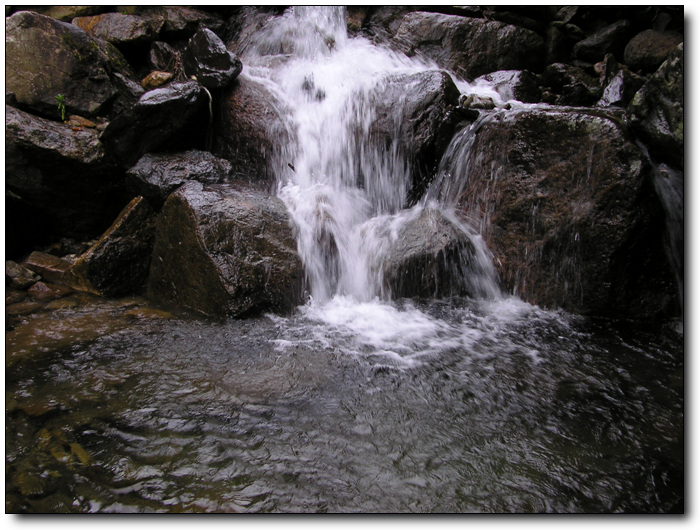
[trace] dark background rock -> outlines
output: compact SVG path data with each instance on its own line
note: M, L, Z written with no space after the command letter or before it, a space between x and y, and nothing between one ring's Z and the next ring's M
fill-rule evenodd
M156 40L164 24L163 20L152 18L148 20L134 15L111 12L93 16L79 17L72 20L72 24L84 30L91 36L105 40L119 47L129 47L152 42Z
M114 222L98 241L83 254L71 266L68 272L70 285L74 288L100 295L111 296L139 293L144 286L148 273L153 246L155 226L155 213L146 200L138 196L125 207Z
M90 37L87 33L73 25L28 11L21 11L6 19L6 54L13 59L6 62L6 90L14 94L18 105L41 116L57 120L62 119L55 100L59 94L63 96L68 115L72 113L88 117L107 116L117 107L120 99L132 100L133 95L114 79L117 74L129 79L135 79L133 71L118 50L106 42Z
M229 178L232 168L228 161L218 158L206 151L191 150L186 152L178 153L146 154L127 173L127 187L135 194L144 196L155 208L160 209L170 194L187 181L192 180L207 184L213 184L225 182Z
M238 190L228 186L205 186L191 181L170 196L157 220L155 247L152 259L148 287L148 296L160 302L175 304L214 318L240 317L265 311L288 312L301 302L303 271L292 232L289 215L281 199L250 190Z
M683 40L683 36L676 32L664 32L648 29L638 34L629 41L626 46L624 52L624 61L626 65L633 69L645 72L653 72L665 61L670 53L674 51Z

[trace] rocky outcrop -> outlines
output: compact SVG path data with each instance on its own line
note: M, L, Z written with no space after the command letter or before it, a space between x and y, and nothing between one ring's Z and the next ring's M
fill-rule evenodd
M106 296L116 296L140 292L147 278L153 246L155 223L155 213L146 200L138 196L126 206L112 225L93 245L72 264L68 272L71 286L80 290Z
M663 213L653 187L650 167L642 151L629 140L619 122L621 114L599 115L579 111L534 110L501 114L481 125L471 149L468 175L461 174L463 187L453 197L467 217L481 223L481 232L494 256L504 288L530 302L548 307L561 307L574 313L633 318L654 318L674 314L678 309L677 292L663 247Z
M263 193L247 190L238 190L230 186L206 186L197 182L189 182L169 197L157 221L155 244L148 283L148 293L151 298L166 303L175 304L211 317L238 317L266 311L287 312L300 303L303 275L302 265L297 253L289 216L282 201Z
M628 108L628 115L631 128L648 146L656 158L679 169L683 169L684 161L684 89L683 44L681 44L649 79L635 96Z
M199 147L204 143L210 119L208 109L210 102L210 96L201 84L195 81L175 82L145 93L129 111L121 114L108 124L100 138L122 167L130 167L145 153L156 150L165 144L170 149Z
M627 44L624 51L624 62L628 67L645 72L654 72L667 59L670 53L674 51L683 40L683 36L676 32L663 32L652 29L648 29L641 32L631 39Z
M191 150L186 152L178 153L146 154L127 173L127 187L136 194L144 196L154 207L160 209L170 194L187 181L193 180L206 184L215 184L225 182L228 178L232 170L231 165L228 161L218 158L206 151Z
M224 88L239 75L242 69L242 64L236 55L229 51L219 37L211 30L205 28L197 31L188 43L183 55L183 61L185 72L188 76L195 76L198 81L208 89L215 89Z
M536 33L530 30L494 21L460 16L421 12L413 12L405 15L395 36L395 40L409 55L418 54L435 61L440 67L453 71L465 79L472 80L482 75L500 70L527 70L540 71L544 66L544 40Z
M6 19L6 54L13 59L6 63L6 91L12 93L19 106L41 116L57 120L61 119L61 113L56 100L60 96L68 114L73 113L87 117L108 116L134 101L137 97L130 89L128 81L135 81L134 73L120 52L109 43L91 37L84 31L76 26L28 11L21 11Z
M119 13L106 13L94 16L80 17L72 19L72 24L84 30L91 36L102 39L119 47L132 47L155 41L165 21L153 18L148 20L134 15Z

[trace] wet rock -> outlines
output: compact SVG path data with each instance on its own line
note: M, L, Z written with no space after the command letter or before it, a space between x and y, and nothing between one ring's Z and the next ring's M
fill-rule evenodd
M649 73L657 70L667 58L670 53L674 51L683 40L683 36L675 32L663 32L650 29L641 32L631 39L625 48L624 53L624 63L634 70L638 70Z
M572 65L560 63L555 63L547 66L541 76L543 85L551 89L557 96L553 103L560 105L566 105L583 106L592 105L600 99L602 92L599 80L589 75L581 68Z
M630 36L631 25L628 20L619 20L600 30L575 44L572 51L572 58L584 61L591 63L595 63L603 60L606 54L611 53L620 61L623 57L624 48Z
M151 19L147 20L134 15L112 12L94 16L77 17L72 20L72 24L86 31L89 35L106 41L118 46L133 46L155 41L164 23L162 20Z
M230 186L208 186L195 182L188 182L168 199L157 221L155 245L148 283L148 297L167 303L173 303L208 316L220 318L243 316L264 311L288 312L301 302L303 271L286 208L280 199L257 191L235 189Z
M460 107L467 109L491 110L496 108L496 104L492 98L479 96L472 94L468 95L461 95L459 101Z
M133 72L120 52L109 43L91 37L84 31L76 26L28 11L21 11L6 19L6 54L13 59L6 64L6 89L14 94L18 104L36 114L56 120L62 118L57 106L57 95L62 96L67 114L73 113L88 117L104 116L123 105L133 103L133 94L126 90L116 77L118 74L128 79L134 79Z
M223 42L213 31L206 29L199 29L190 40L183 54L183 61L186 75L193 76L208 89L216 89L225 87L240 74L242 67L241 61L231 52L227 50Z
M225 27L225 22L219 17L211 13L205 12L192 7L180 6L149 6L135 10L137 15L147 20L164 21L160 34L161 40L168 40L187 39L200 29L207 28L215 32L220 32Z
M66 274L70 266L69 262L57 256L37 251L34 251L26 258L23 264L26 268L38 274L43 279L50 282L59 283L66 283Z
M169 72L159 71L152 71L141 81L141 85L144 89L148 90L160 87L168 82L173 79L173 74Z
M513 69L539 71L544 67L545 46L544 41L538 34L530 30L494 21L433 13L414 12L404 15L394 40L410 55L419 54L435 61L442 67L454 71L461 77L470 80L491 72Z
M101 137L102 141L123 167L130 167L144 154L165 145L171 150L183 146L195 148L204 142L209 121L209 95L201 84L195 81L175 82L165 87L158 88L145 93L129 111L120 115L108 124Z
M284 103L277 99L264 85L244 76L239 76L226 90L222 98L220 117L215 121L213 146L212 153L231 162L235 178L246 181L254 185L272 189L277 179L274 169L275 162L280 160L292 161L291 154L287 155L282 151L289 142L291 132L285 120L289 112Z
M32 285L27 291L29 295L39 301L47 301L61 298L73 292L71 288L65 285L48 283L40 281Z
M393 75L386 78L370 96L376 104L376 114L369 130L369 144L384 152L389 152L393 149L403 153L410 162L410 172L411 188L409 195L409 202L417 200L423 193L435 173L435 168L457 127L464 118L457 109L459 102L459 91L450 77L446 72L434 70L412 74ZM363 184L369 188L375 183L368 181ZM376 195L381 194L381 189L369 193ZM396 146L393 139L398 139ZM362 158L358 152L358 159Z
M533 110L513 113L486 122L477 134L470 156L468 181L457 199L467 217L483 225L482 235L493 254L505 289L532 303L547 307L561 307L570 312L626 318L653 318L675 314L679 306L677 288L664 248L664 213L654 190L650 167L642 151L628 138L620 125L622 114L594 115L585 112Z
M152 43L149 53L149 64L154 70L159 71L171 72L175 75L180 75L184 76L184 69L182 64L181 53L165 42L157 41Z
M116 296L140 292L145 282L148 272L154 237L155 213L146 200L142 197L136 197L127 205L113 224L94 245L78 258L69 271L71 285L77 289L105 296Z
M227 180L232 170L231 165L228 161L218 158L206 151L191 150L181 153L146 154L127 173L127 186L138 195L143 195L155 207L160 209L170 194L187 181L194 180L208 184L222 183Z
M470 238L437 209L426 208L420 210L419 214L411 219L400 228L382 265L384 288L395 297L415 297L432 298L456 295L477 295L478 288L468 282L473 275L473 262L475 258L475 250Z
M78 17L98 15L109 8L106 6L31 6L31 10L36 12L56 19L65 22L71 22L74 18Z
M684 87L683 44L680 45L648 80L634 97L628 108L629 123L632 129L648 146L655 157L679 169L683 169L684 159Z
M644 85L645 80L624 66L619 65L612 55L608 55L602 65L601 79L603 88L602 96L596 106L613 106L626 107L640 88Z
M39 280L40 276L23 266L13 261L6 261L6 284L21 289L26 289Z
M107 158L96 129L84 128L73 130L70 126L41 118L7 106L5 135L6 149L6 191L12 194L12 200L8 200L14 221L9 230L23 235L30 242L39 236L49 235L56 239L65 236L87 239L104 230L112 221L125 201L122 175Z
M515 100L526 103L536 103L541 100L541 96L539 86L539 78L530 72L519 70L505 70L490 73L480 77L475 80L477 84L482 80L488 82L501 97L504 101Z

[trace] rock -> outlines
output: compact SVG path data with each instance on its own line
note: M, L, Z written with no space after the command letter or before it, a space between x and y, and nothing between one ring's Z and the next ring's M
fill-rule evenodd
M225 87L241 73L242 63L232 52L228 51L219 37L212 31L206 28L198 30L190 40L183 54L183 61L186 75L193 76L208 89L216 89Z
M136 197L124 209L112 225L93 246L88 249L69 269L70 284L76 289L104 296L115 296L138 293L144 285L148 273L153 246L155 225L155 213L146 200L141 197Z
M143 88L148 90L160 87L168 82L173 78L173 74L168 72L160 71L152 71L141 81L141 85Z
M429 208L419 208L411 217L398 228L395 241L391 245L387 255L382 259L382 273L384 289L394 297L415 297L430 298L452 296L480 296L485 294L477 283L472 281L476 276L476 253L473 243L464 231L437 209Z
M6 261L6 283L19 289L26 289L36 282L40 280L40 276L23 266L13 261Z
M5 145L6 191L11 194L7 205L12 208L13 222L10 231L24 234L24 240L31 242L38 236L49 236L55 239L65 236L88 239L102 232L112 221L126 200L122 174L113 166L106 156L96 129L84 128L73 130L67 125L37 117L7 105L6 114Z
M151 42L157 39L160 31L164 24L164 20L151 19L147 20L134 15L112 12L94 16L78 17L73 19L71 23L86 31L91 36L102 39L119 47L131 47Z
M96 123L86 118L76 115L70 115L66 124L74 130L73 128L80 127L94 128L97 126Z
M566 105L583 106L592 105L600 99L602 92L600 85L599 80L587 74L583 69L573 65L558 63L547 65L541 76L543 85L550 88L554 93L558 94L555 103L559 105Z
M13 59L6 63L6 91L13 93L19 106L41 116L56 120L61 119L61 114L57 107L57 96L62 96L67 114L76 114L90 118L98 116L107 116L136 100L116 76L120 75L126 79L135 79L134 73L121 53L109 43L91 37L78 27L29 11L21 11L6 19L6 54Z
M144 153L156 150L163 145L174 150L180 147L195 148L202 144L205 140L210 117L207 109L209 105L209 95L200 83L193 81L171 83L165 87L158 88L145 93L129 111L120 115L109 123L100 138L106 147L125 168L132 166Z
M459 101L460 107L467 109L492 110L496 108L496 104L492 98L488 97L478 96L474 94L466 95L460 95Z
M109 8L106 6L32 6L31 10L64 22L71 22L74 18L79 17L97 15Z
M197 182L189 182L169 197L157 221L155 245L148 283L148 296L156 300L181 306L211 317L238 317L265 311L288 312L301 302L303 271L286 208L280 199L257 191L235 189L230 186L206 186Z
M26 259L23 263L24 267L38 274L44 280L54 283L66 283L66 274L70 267L70 263L62 258L49 254L37 251L33 251Z
M169 72L179 76L184 76L184 68L182 64L181 53L165 42L157 41L151 44L149 55L149 65L155 70Z
M680 45L648 80L634 97L627 110L630 125L632 129L647 145L655 157L679 169L684 167L684 87L683 44Z
M475 83L482 81L488 82L504 101L515 100L526 103L536 103L540 101L541 97L538 78L532 72L517 70L505 70L490 73L475 79Z
M500 22L435 13L413 12L405 15L395 36L395 40L409 55L418 54L433 60L441 67L453 71L465 80L472 80L482 75L492 72L511 69L539 71L544 67L545 45L544 40L535 32Z
M622 19L600 30L575 44L572 51L572 57L584 61L595 63L603 60L606 54L611 53L618 59L622 59L625 45L629 37L631 29L630 21Z
M670 53L674 51L683 40L683 36L675 32L663 32L650 29L641 32L631 39L625 48L624 53L624 61L627 66L632 69L648 73L653 72L665 61Z
M245 76L239 76L227 89L222 97L220 117L215 123L212 153L232 163L234 177L254 185L272 189L276 182L275 162L281 158L290 161L292 156L285 157L280 150L288 144L291 133L284 118L289 114L284 104L273 95L263 84Z
M207 184L221 183L227 180L232 170L231 165L228 161L218 158L206 151L191 150L181 153L146 154L127 173L127 184L132 191L138 195L142 195L155 207L160 209L170 194L187 181L194 180Z
M459 102L459 91L449 75L443 71L434 70L412 74L400 74L386 77L369 96L375 106L375 116L369 129L369 139L363 143L384 152L393 149L404 153L409 161L410 180L409 203L414 202L420 198L434 175L441 156L463 117L457 110ZM379 199L382 193L381 189L373 190L369 189L369 194ZM362 185L369 187L376 183L368 181ZM363 156L358 152L358 160ZM364 156L371 158L371 153Z
M215 32L218 32L224 29L225 23L222 19L215 15L191 7L179 6L148 6L137 10L137 14L141 17L147 20L164 21L160 34L161 40L168 40L187 39L200 29L207 28Z
M644 79L633 72L624 66L620 66L610 53L602 64L602 69L601 76L603 91L601 98L598 102L596 106L613 106L626 107L631 101L634 96L644 83Z
M453 169L453 196L466 217L482 228L481 233L493 254L504 288L528 302L546 307L558 307L580 314L642 319L674 315L679 307L677 287L664 248L664 214L653 186L650 167L642 151L629 139L620 124L621 114L594 115L581 111L558 111L533 110L514 112L485 122L478 131L467 161L462 160L456 167L469 167L468 177Z
M37 300L44 301L54 300L65 296L73 292L71 288L65 285L60 285L39 281L32 285L28 290L27 293Z

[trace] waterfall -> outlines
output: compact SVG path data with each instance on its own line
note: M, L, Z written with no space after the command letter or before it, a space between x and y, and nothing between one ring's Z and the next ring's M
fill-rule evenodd
M286 116L290 144L279 147L274 160L278 182L278 194L288 207L295 225L299 252L305 267L310 295L314 301L324 303L339 295L363 302L392 296L383 288L381 261L395 241L402 226L416 217L423 208L445 208L433 201L423 201L409 209L407 199L411 186L411 160L397 134L388 143L373 141L370 129L377 118L377 109L390 76L423 72L436 66L374 45L362 37L348 38L344 7L291 7L281 16L272 18L245 43L241 56L246 67L243 74L265 85L288 109ZM474 231L447 211L447 218L470 238L477 250L474 274L481 278L470 283L481 286L477 294L492 296L498 293L489 254ZM387 119L398 128L405 116L403 105L398 102Z

